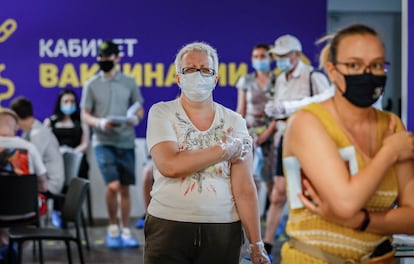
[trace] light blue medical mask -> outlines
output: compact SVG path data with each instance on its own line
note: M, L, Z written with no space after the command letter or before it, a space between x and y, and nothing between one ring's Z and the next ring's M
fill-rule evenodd
M66 115L72 115L76 110L76 106L73 104L61 104L60 107L61 112Z
M279 68L282 72L286 72L290 71L293 67L293 65L291 63L289 58L277 58L276 61L277 68Z
M179 86L186 97L190 100L194 102L201 102L207 99L211 96L214 89L216 85L215 80L215 76L207 76L205 77L200 74L200 72L193 72L195 73L180 74L180 82Z
M271 70L270 69L270 61L267 59L260 59L262 60L257 59L253 59L252 62L252 67L257 71L263 72Z

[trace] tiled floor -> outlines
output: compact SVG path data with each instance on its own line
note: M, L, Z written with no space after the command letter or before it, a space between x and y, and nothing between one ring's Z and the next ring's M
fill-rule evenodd
M115 264L127 264L131 263L138 264L143 264L143 247L131 249L112 250L107 248L104 243L104 240L106 232L106 226L99 224L99 221L95 221L95 226L88 227L88 232L91 245L90 251L87 251L84 246L85 263ZM44 261L47 264L58 263L68 263L66 253L65 247L63 243L54 243L47 241L43 243ZM32 255L32 246L28 242L25 246L23 254L23 263L26 264L38 263L37 258ZM279 251L281 242L276 240L273 254L274 256L275 263L279 263ZM74 242L71 248L74 263L79 263L78 252ZM134 229L133 231L142 245L144 242L144 237L143 230Z
M106 226L102 224L104 222L95 221L95 225L87 228L91 244L91 248L89 252L84 248L85 262L88 263L111 264L143 264L143 249L144 237L143 230L134 229L133 231L141 243L141 247L132 249L112 250L105 247L104 240L106 232ZM63 243L53 243L47 241L43 243L44 263L48 264L52 264L68 263L66 253L65 247ZM33 256L31 243L26 243L23 254L23 264L31 264L38 263L37 258ZM274 263L276 264L280 263L280 248L283 242L276 239L273 251ZM74 244L72 244L72 249L73 263L79 263L78 252ZM399 264L414 264L414 258L410 258L408 259L399 259Z

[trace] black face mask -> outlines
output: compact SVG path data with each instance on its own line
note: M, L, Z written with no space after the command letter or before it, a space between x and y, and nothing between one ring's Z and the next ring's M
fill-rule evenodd
M114 66L114 61L110 60L105 60L107 61L99 61L98 63L101 70L105 72L108 72L112 70Z
M377 101L379 97L383 94L385 86L386 80L386 75L374 75L370 73L363 73L365 74L353 75L343 75L345 79L346 85L346 90L343 96L352 104L358 107L369 107Z

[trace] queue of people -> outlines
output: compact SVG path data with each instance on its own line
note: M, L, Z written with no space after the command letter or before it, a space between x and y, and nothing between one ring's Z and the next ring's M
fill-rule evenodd
M194 42L184 45L175 56L176 79L181 95L170 101L156 103L150 107L147 120L146 143L151 161L145 168L143 191L146 213L145 220L136 225L145 229L144 263L239 263L240 259L256 264L272 262L272 247L285 203L289 205L289 216L286 227L287 239L282 248L281 263L333 263L351 261L358 263L366 259L378 257L393 259L391 236L397 233L414 235L414 138L397 116L372 107L384 91L388 67L382 42L375 30L365 25L353 24L340 30L330 37L321 57L324 73L302 62L302 43L293 35L278 36L273 46L259 43L252 48L251 61L253 71L237 81L237 110L232 110L216 102L212 95L218 81L218 51L206 42ZM143 97L133 78L126 76L116 67L121 58L118 46L110 41L103 41L97 58L101 71L85 83L79 106L76 94L69 89L63 90L57 99L54 113L42 123L35 118L31 101L23 97L15 98L8 109L0 111L0 147L24 147L30 154L30 172L35 172L42 181L39 190L51 197L61 192L64 180L62 154L68 151L84 153L91 142L97 163L106 185L105 199L109 218L105 244L110 248L136 247L140 245L129 226L131 206L130 187L135 184L135 126L144 118ZM258 193L261 182L266 184L267 196L270 202L266 212L265 230L261 230ZM88 165L85 157L79 176L88 178ZM17 123L22 129L25 142L15 137ZM249 256L239 256L246 239ZM271 65L275 60L277 72ZM347 154L344 162L344 148ZM378 254L378 247L384 250Z

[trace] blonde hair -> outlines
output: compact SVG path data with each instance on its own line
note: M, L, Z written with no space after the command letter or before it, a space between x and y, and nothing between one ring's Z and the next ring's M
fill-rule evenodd
M348 26L341 29L336 33L327 35L323 37L316 41L317 45L324 42L328 42L324 47L321 52L319 58L319 68L325 68L328 61L329 61L335 64L336 60L337 52L340 41L345 37L351 35L360 35L367 34L379 37L376 31L372 28L362 24L352 24Z
M375 36L379 38L379 36L377 32L372 28L362 24L353 24L339 30L336 34L335 34L330 43L331 43L329 55L329 59L332 63L336 63L336 58L337 56L339 43L341 42L344 37L352 35L370 35Z
M319 57L319 69L325 69L326 71L326 65L329 60L330 55L331 43L330 45L329 41L333 39L334 35L330 34L331 35L327 35L321 38L316 41L316 44L320 44L324 42L328 42L326 45L325 43L325 45L321 51Z

